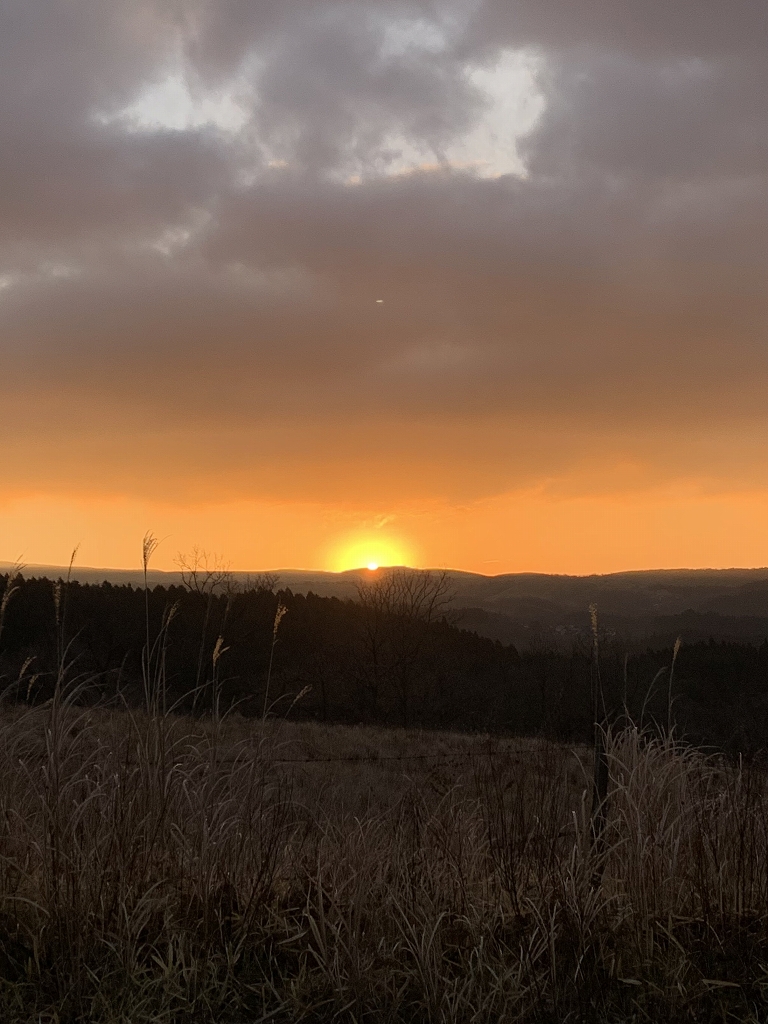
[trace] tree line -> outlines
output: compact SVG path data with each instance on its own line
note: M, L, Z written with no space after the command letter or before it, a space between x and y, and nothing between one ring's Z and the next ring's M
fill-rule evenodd
M4 701L39 703L50 699L57 685L76 690L78 700L111 705L152 706L197 714L235 710L246 716L274 716L348 723L539 734L576 742L590 737L594 654L590 642L575 637L571 651L557 650L536 639L522 650L456 627L450 585L445 574L398 570L380 573L351 600L293 593L268 574L237 588L224 568L193 559L184 566L181 586L142 587L86 584L13 575L0 578L0 684ZM763 748L768 740L768 646L710 641L684 646L675 666L673 693L668 688L672 649L648 650L635 642L602 635L599 646L600 671L609 719L627 717L652 728L672 718L679 733L697 742L747 751Z

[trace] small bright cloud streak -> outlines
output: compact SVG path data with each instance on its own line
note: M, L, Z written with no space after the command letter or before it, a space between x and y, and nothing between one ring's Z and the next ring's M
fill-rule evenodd
M217 92L195 91L191 90L183 73L175 72L169 74L156 83L146 86L132 102L115 112L108 114L100 112L96 115L97 120L107 126L123 127L127 130L151 132L162 131L184 132L210 126L226 132L238 133L249 120L248 110L239 104L232 92L225 91Z

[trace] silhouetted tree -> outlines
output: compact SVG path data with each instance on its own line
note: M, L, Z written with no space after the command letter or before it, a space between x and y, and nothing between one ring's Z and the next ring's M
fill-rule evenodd
M409 726L414 682L420 659L426 644L429 626L446 615L454 598L454 589L448 573L395 568L383 573L371 582L360 583L357 596L363 609L364 635L371 666L372 692L375 706L381 684L382 666L386 664L389 681L395 690L403 726Z

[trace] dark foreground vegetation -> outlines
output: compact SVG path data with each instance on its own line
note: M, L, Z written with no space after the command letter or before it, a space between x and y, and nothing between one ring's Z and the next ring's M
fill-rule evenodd
M768 780L764 767L768 648L713 642L665 651L632 650L602 636L593 610L591 638L564 654L536 640L524 652L455 628L444 576L386 573L350 602L279 592L270 578L236 590L221 576L194 571L181 588L148 590L7 578L0 596L0 1018L12 1024L242 1024L255 1021L443 1024L480 1022L761 1021L768 1019Z
M130 586L86 585L16 577L6 606L0 639L0 682L7 700L39 706L52 697L63 664L69 681L81 681L79 701L116 707L145 705L149 681L164 706L185 714L237 708L246 718L270 713L288 719L539 735L567 741L588 741L591 735L592 647L588 611L584 608L585 629L564 652L534 634L521 650L455 627L449 584L436 574L391 574L361 589L358 601L279 591L273 578L256 579L250 587L230 588L226 576L196 572L186 574L187 586L144 590ZM671 681L672 647L649 650L636 641L600 635L600 671L608 720L668 725L670 695L677 734L695 743L750 756L768 744L768 645L708 640L682 645ZM7 578L0 578L0 594L9 594Z
M759 770L627 730L607 735L609 787L605 829L597 842L590 827L589 751L544 741L241 719L190 719L78 708L58 694L42 707L6 709L0 720L0 1019L11 1024L90 1022L97 1024L243 1024L247 1022L472 1022L765 1021L768 1005L768 780Z

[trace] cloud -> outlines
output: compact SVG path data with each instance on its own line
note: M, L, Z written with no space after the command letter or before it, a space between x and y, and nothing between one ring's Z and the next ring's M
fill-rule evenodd
M13 440L4 450L4 476L25 487L190 494L190 477L236 494L385 501L387 489L467 500L521 486L629 489L692 474L715 487L759 482L763 455L748 439L763 435L768 352L768 68L763 56L767 12L763 3L679 3L579 0L562 4L399 0L386 5L350 0L214 4L205 0L64 5L14 1L0 11L0 342L7 371L0 383L0 420Z

